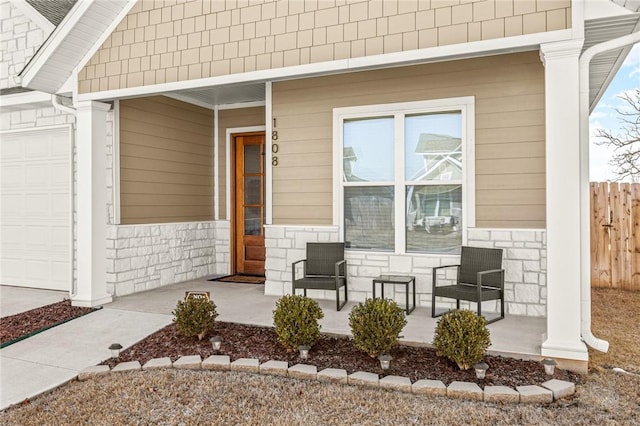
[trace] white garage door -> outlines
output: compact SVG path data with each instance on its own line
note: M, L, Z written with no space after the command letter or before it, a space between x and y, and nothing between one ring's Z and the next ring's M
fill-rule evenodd
M70 175L71 171L70 152L70 126L23 131L0 133L0 284L69 291L71 287L70 270Z

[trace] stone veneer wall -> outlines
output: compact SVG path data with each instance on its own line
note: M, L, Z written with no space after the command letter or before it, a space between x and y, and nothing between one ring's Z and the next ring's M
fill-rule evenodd
M229 269L229 223L220 221L133 225L110 225L107 230L107 292L115 296L121 296L187 280L201 278L209 275L227 273Z
M468 245L504 248L505 288L505 312L513 315L546 316L546 230L470 229L468 233ZM401 255L379 252L375 253L350 251L346 255L348 265L349 301L363 301L372 295L372 279L381 274L403 274L416 276L416 297L418 306L431 306L432 271L434 267L458 263L460 257L410 254ZM271 225L265 227L265 243L267 251L265 295L291 294L291 263L305 257L306 241L339 241L339 229L335 226L279 226ZM405 299L404 286L386 286L384 292L402 305ZM334 291L309 291L309 296L318 298L335 299ZM483 302L483 311L496 312L498 307L496 302ZM452 308L456 303L443 300L436 303L439 308ZM443 279L455 279L455 269L451 268ZM476 305L462 302L462 306L474 309Z

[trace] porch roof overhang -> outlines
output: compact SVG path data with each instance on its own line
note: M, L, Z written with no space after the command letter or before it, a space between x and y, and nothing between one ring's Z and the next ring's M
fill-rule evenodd
M594 109L622 65L633 46L626 46L626 47L609 51L596 56L591 62L589 70L589 102L590 112ZM585 40L583 48L583 52L587 49L600 43L623 36L631 34L640 30L640 13L634 13L629 15L590 20L585 22ZM640 0L635 7L640 8Z
M221 109L237 105L250 106L256 106L264 104L266 91L264 82L257 82L241 84L216 86L181 90L163 93L163 95L179 100L206 108L211 109L217 107Z
M53 94L59 91L79 67L85 63L111 33L138 0L84 0L76 3L27 64L20 74L23 86L31 89Z
M92 56L138 0L87 0L77 2L64 19L21 72L22 86L47 93L60 93L66 83ZM265 102L265 81L274 81L278 78L259 78L205 86L165 90L158 93L210 108L222 105ZM612 0L608 5L621 9L625 14L612 17L589 19L585 22L585 49L597 43L637 31L640 26L640 0ZM600 55L592 61L590 73L590 107L593 109L624 61L631 47L627 47ZM362 62L361 66L348 66L345 70L327 66L324 72L305 73L287 72L283 78L300 78L333 73L380 68L380 61L373 61L367 67L368 59L350 61L354 63ZM417 59L404 62L393 58L384 66L389 67L434 61L440 61L482 56L483 52L460 53L447 56ZM488 55L535 49L539 46L524 43L509 49L486 50L484 54Z

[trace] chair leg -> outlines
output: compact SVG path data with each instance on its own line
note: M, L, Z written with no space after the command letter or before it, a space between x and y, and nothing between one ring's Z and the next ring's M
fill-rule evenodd
M431 311L432 318L435 318L436 316L435 312L436 298L434 289L432 289L432 313Z
M487 324L490 324L502 319L504 319L504 300L502 297L500 300L500 307L501 313L500 311L500 316L489 321L487 321Z
M336 301L337 311L339 311L344 307L347 302L347 289L346 285L344 286L345 290L345 300L341 303L340 304L339 291L340 291L338 287L336 290Z

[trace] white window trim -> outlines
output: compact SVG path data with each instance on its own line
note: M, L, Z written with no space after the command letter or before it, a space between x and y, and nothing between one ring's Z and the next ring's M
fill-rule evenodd
M467 229L475 228L475 96L408 102L370 105L337 108L333 108L333 225L338 226L341 240L344 240L343 193L343 169L342 165L343 147L343 124L345 120L351 119L390 116L397 118L402 115L422 113L435 113L450 110L456 110L461 112L463 165L462 178L462 198L463 210L462 245L467 243ZM404 170L400 167L404 160L404 145L399 143L394 145L395 170L396 178L393 184L398 194L398 187L409 183L404 179ZM406 254L406 236L404 232L396 232L394 254ZM404 120L396 120L394 122L394 137L398 140L404 139ZM396 220L404 214L404 206L400 203L395 203Z

